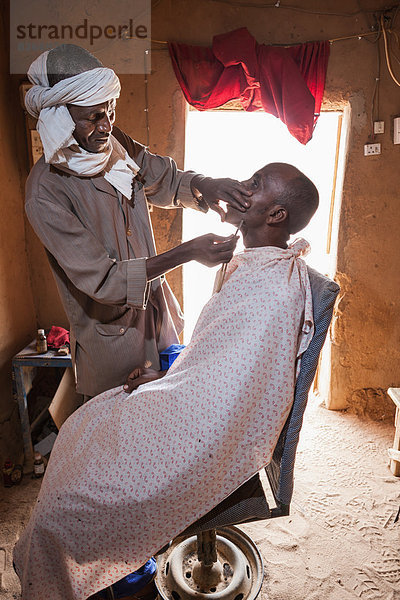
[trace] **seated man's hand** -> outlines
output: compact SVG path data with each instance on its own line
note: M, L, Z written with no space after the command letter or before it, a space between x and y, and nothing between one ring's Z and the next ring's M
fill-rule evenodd
M225 212L218 202L223 201L236 209L243 212L249 207L248 197L252 195L251 191L238 181L228 178L224 178L214 179L209 177L205 177L201 175L197 175L192 178L191 184L192 192L197 196L201 196L209 207L220 215L222 221L225 221Z
M212 267L219 264L230 262L238 240L238 236L231 235L227 237L218 236L210 233L193 239L185 243L184 245L191 259L203 264L208 267Z
M136 389L141 385L161 378L165 375L167 371L158 371L154 369L142 367L137 367L130 373L123 387L125 392L129 393Z

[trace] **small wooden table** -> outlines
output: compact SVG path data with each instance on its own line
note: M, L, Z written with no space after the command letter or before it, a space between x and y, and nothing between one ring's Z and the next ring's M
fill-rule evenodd
M25 461L30 467L33 463L33 447L31 433L35 422L31 424L29 420L28 405L27 396L31 387L31 381L26 375L27 367L35 368L40 367L52 367L65 368L72 367L72 362L71 355L58 355L56 350L50 350L44 354L38 354L36 351L36 341L34 340L14 357L12 361L13 395L18 404L21 424Z
M394 439L393 448L388 449L388 453L390 458L390 469L392 473L396 476L400 476L400 388L388 388L388 394L395 404L396 405L395 420L395 434Z

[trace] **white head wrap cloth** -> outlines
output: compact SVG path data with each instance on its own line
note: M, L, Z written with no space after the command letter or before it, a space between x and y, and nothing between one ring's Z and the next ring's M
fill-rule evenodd
M140 168L114 136L110 136L110 143L105 152L91 153L80 147L73 136L75 124L65 104L73 104L79 106L93 106L120 97L120 82L114 71L103 67L93 69L65 79L50 87L47 74L47 60L48 50L39 56L31 65L27 75L34 85L27 93L25 99L26 108L31 115L38 119L37 128L41 138L46 162L54 165L63 170L79 176L92 177L104 171L104 177L127 198L131 198L133 178Z

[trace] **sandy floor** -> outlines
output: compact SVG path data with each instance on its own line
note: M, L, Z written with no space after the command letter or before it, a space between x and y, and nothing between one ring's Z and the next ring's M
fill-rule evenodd
M328 411L318 405L317 400L311 400L307 410L297 457L295 493L293 499L291 516L247 525L244 529L258 545L264 559L265 575L260 600L400 600L400 479L392 476L387 466L387 449L392 443L394 429L392 424L360 420L352 415ZM40 480L25 478L19 487L1 490L0 509L0 597L8 600L20 598L18 581L12 571L11 556L13 545L28 518L40 486Z

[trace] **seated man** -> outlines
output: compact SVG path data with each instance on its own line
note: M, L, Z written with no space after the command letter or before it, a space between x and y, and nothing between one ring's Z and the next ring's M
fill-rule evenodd
M244 185L253 192L246 213L228 207L226 220L235 225L240 224L246 250L234 256L228 266L221 291L214 294L201 313L191 341L163 378L152 381L127 394L122 387L110 390L94 398L71 416L63 426L53 450L36 507L15 549L15 566L21 580L23 600L83 600L136 570L169 541L209 511L268 463L293 401L294 386L300 357L307 347L313 334L312 300L306 265L299 257L308 245L303 239L287 246L289 236L306 226L318 206L318 193L311 181L290 164L272 163L257 172Z

